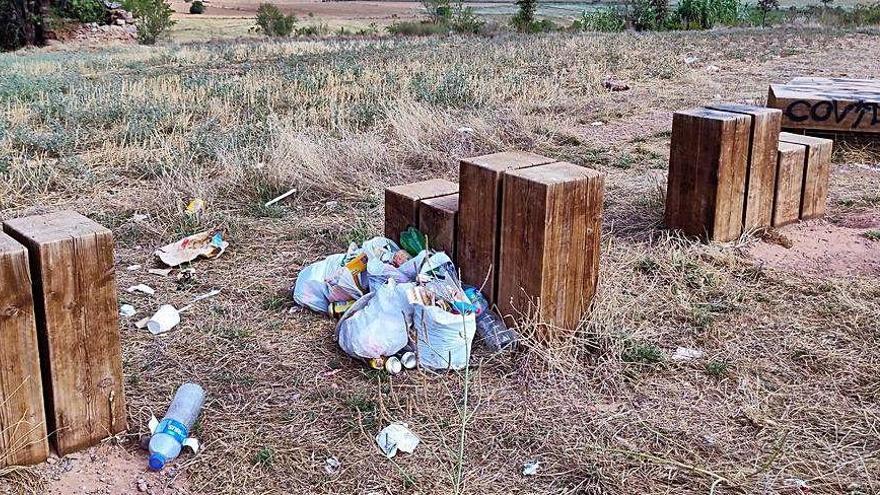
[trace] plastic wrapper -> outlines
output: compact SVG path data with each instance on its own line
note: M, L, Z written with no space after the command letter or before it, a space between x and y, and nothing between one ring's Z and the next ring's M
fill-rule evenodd
M339 322L336 329L338 344L350 356L363 359L370 359L394 355L408 344L408 329L412 320L412 307L407 300L406 293L414 284L398 284L393 279L361 298L347 310Z

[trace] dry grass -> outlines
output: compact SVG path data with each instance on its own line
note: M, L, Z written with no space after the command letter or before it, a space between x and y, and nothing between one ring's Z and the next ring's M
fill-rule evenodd
M201 228L223 226L233 247L222 259L197 263L197 280L184 284L119 269L120 287L147 281L159 291L155 299L121 293L120 298L147 313L161 301L178 304L217 286L223 294L197 307L176 331L158 338L126 325L121 330L132 433L144 432L150 413L161 414L176 384L195 379L210 393L198 431L207 448L197 458L184 457L184 471L195 493L796 493L801 479L813 493L878 493L880 284L872 278L827 279L759 269L732 246L700 246L660 229L670 111L712 100L761 101L768 81L784 80L812 66L855 77L871 77L880 48L875 33L802 30L689 33L300 42L231 42L71 53L32 53L0 56L0 219L65 207L76 208L115 229L118 265L149 264L153 248ZM306 311L292 311L285 290L304 264L381 231L383 186L425 176L454 178L459 157L516 148L531 149L608 172L601 285L593 315L573 342L547 348L528 341L516 355L487 356L477 345L471 375L411 373L395 378L369 371L343 356L332 341L332 322ZM846 213L848 199L865 211L878 211L856 184L877 184L877 172L846 165L844 154L832 188L832 216ZM424 439L415 454L384 460L373 443L378 430L393 419L407 422ZM0 487L40 493L47 481L36 468L11 475ZM706 357L686 363L668 359L677 346L701 348ZM630 83L633 91L607 94L600 83L609 73ZM197 220L182 212L193 196L207 200L208 210ZM279 206L263 209L262 202L294 186L299 192ZM336 477L323 472L326 456L339 457L343 466ZM523 461L541 461L537 477L519 475Z

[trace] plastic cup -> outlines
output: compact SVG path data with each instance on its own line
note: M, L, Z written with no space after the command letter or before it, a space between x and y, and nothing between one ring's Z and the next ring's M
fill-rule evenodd
M400 360L394 356L390 356L385 362L385 367L386 371L390 374L399 374L402 370L402 365Z
M179 311L173 305L162 305L154 315L150 319L147 323L148 330L154 335L164 333L172 329L179 324L181 320Z
M402 353L400 360L404 368L408 369L412 369L416 368L417 364L417 359L415 353L410 351Z

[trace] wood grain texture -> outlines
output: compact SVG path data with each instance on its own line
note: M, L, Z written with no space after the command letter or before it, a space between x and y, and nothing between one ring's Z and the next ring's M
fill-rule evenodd
M802 199L800 215L801 219L810 219L824 216L825 212L831 171L831 160L833 149L833 140L789 133L780 133L780 141L788 143L803 145L807 147L804 170Z
M713 104L707 108L750 116L750 142L748 156L746 178L746 198L744 207L743 226L746 231L771 225L775 187L778 143L781 129L782 112L777 109L730 103Z
M456 237L459 200L459 194L453 194L434 198L425 199L421 201L418 208L419 220L418 225L421 232L427 236L429 248L444 252L456 261Z
M44 386L47 397L47 421L59 454L63 455L91 446L112 435L127 430L123 386L112 232L78 213L67 211L7 221L4 225L4 231L29 248L33 278L38 335L43 349Z
M767 107L780 109L783 113L782 127L789 130L804 129L857 133L880 133L880 80L835 78L795 78L787 84L774 84L769 86Z
M555 160L534 153L517 151L497 153L461 160L459 173L460 188L458 230L456 246L458 263L464 283L483 288L482 292L491 303L496 301L497 272L499 249L499 230L503 200L502 195L503 175L505 171L516 170L550 163Z
M433 198L458 193L458 184L442 179L430 179L428 180L385 188L385 237L399 243L400 234L411 226L418 226L418 204L420 200Z
M673 129L668 176L665 221L668 228L679 229L688 234L719 241L729 241L738 238L742 233L749 140L751 121L748 115L698 108L677 112L673 115Z
M778 158L776 188L774 203L772 225L778 227L798 221L800 214L803 186L803 180L807 150L807 146L783 142L778 142Z
M0 468L5 466L34 464L44 461L48 456L49 451L38 343L28 256L26 248L0 231Z
M596 290L598 278L604 183L604 175L600 172L564 162L550 164L506 172L504 183L497 309L512 324L537 317L540 322L539 339L548 340L568 337L575 331L588 309Z

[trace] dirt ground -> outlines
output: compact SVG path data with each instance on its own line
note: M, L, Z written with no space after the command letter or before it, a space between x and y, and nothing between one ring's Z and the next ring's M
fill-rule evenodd
M880 494L880 324L880 244L871 234L880 228L880 148L874 139L838 139L826 217L720 244L704 244L669 231L662 224L672 111L715 101L763 102L768 84L801 75L873 77L880 54L880 34L874 30L768 29L682 33L305 40L234 40L67 51L29 50L0 58L0 220L63 208L79 209L114 230L120 303L132 303L143 317L162 303L180 305L216 287L222 294L198 304L175 331L156 337L123 319L120 324L130 431L92 451L9 473L0 480L0 493L154 493L158 494L421 493L627 494L631 493ZM428 177L455 178L459 158L508 149L526 149L606 172L599 295L575 339L545 347L533 340L534 325L524 325L520 350L492 356L477 342L469 374L372 373L339 351L331 319L294 306L287 290L303 266L382 231L383 187ZM161 474L144 473L146 455L136 445L152 414L162 415L177 385L190 379L202 384L209 395L196 433L205 447L198 455L186 453ZM220 227L232 246L221 258L194 263L195 279L148 275L156 248L195 231ZM387 460L378 454L374 435L392 421L405 421L423 440L415 452ZM632 90L610 94L601 84L608 75L627 81ZM184 207L196 196L208 204L200 216L187 215ZM123 291L140 282L157 289L153 297ZM274 208L263 203L293 187L298 192ZM534 477L521 474L529 461L538 461ZM330 457L340 460L339 470L326 469Z

